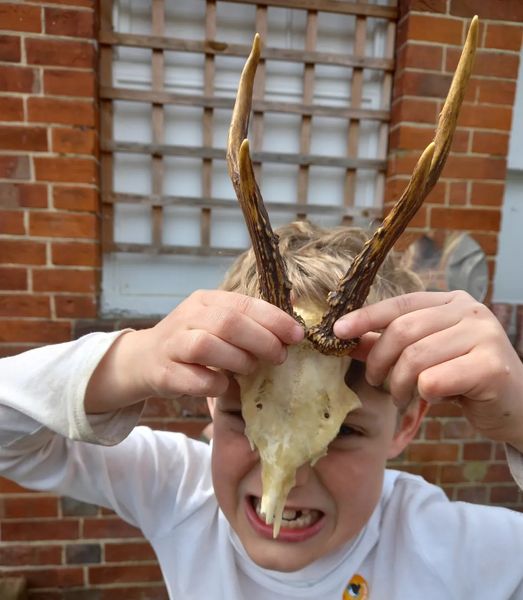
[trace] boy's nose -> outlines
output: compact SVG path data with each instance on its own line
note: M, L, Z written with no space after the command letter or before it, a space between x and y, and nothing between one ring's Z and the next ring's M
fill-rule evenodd
M296 472L296 482L295 486L302 486L306 484L309 478L311 469L311 465L307 462L298 468Z

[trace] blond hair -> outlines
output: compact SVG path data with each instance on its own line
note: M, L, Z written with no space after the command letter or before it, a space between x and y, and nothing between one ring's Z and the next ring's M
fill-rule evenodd
M296 221L277 229L280 251L286 263L288 276L292 284L292 298L294 304L311 305L323 310L327 308L327 295L337 288L340 279L345 275L353 260L370 236L360 228L342 226L330 229L326 229L306 221ZM375 278L367 302L372 303L391 297L423 289L421 281L413 272L401 266L398 257L395 253L389 253ZM238 292L259 298L256 263L252 248L239 256L229 270L222 284L221 289Z

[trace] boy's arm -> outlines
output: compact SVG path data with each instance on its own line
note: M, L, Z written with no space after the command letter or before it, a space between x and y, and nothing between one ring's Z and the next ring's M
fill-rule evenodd
M0 360L0 447L8 448L23 438L37 433L44 428L68 438L109 445L120 442L135 425L141 409L139 405L108 414L87 416L84 409L84 394L90 378L102 358L123 332L89 334L76 341L42 347L11 357Z
M523 366L498 320L488 309L464 291L450 292L418 292L389 299L360 309L343 317L335 326L335 334L342 338L364 336L353 356L366 361L366 378L371 385L380 385L388 378L391 393L398 406L405 406L417 394L429 402L454 401L461 405L465 415L476 429L490 439L506 443L523 453Z
M260 359L278 364L284 361L286 356L286 345L302 341L304 332L302 328L292 317L265 301L230 292L220 291L200 291L194 293L154 327L146 330L128 332L116 341L93 373L86 391L85 404L87 413L101 413L125 407L151 396L170 398L183 394L198 396L218 396L226 390L230 379L222 371L244 374L254 371Z

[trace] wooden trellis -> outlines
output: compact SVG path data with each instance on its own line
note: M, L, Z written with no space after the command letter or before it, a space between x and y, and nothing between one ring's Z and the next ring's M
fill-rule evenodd
M238 249L212 246L210 234L213 208L240 211L234 198L212 197L213 161L225 161L225 150L213 147L212 132L215 109L233 110L234 97L215 96L215 56L246 57L251 47L216 39L216 9L218 0L206 0L205 39L199 40L165 37L165 0L151 0L151 36L114 32L112 19L113 0L101 0L100 45L101 160L103 217L103 246L105 252L126 252L201 255L238 253ZM388 103L392 83L394 34L397 15L397 7L335 0L226 0L233 3L256 6L256 29L265 39L268 28L267 10L271 7L299 9L307 12L304 50L264 47L255 83L251 129L251 149L257 177L263 163L277 163L296 166L298 174L295 202L267 202L269 211L293 211L298 219L328 214L338 216L340 222L349 222L354 216L379 217L381 207L365 208L355 205L356 176L360 169L372 169L383 182L388 125L390 114ZM152 142L144 143L115 141L113 134L113 102L119 99L152 105ZM203 93L199 95L173 92L165 90L165 54L169 51L203 54ZM151 89L133 89L115 86L113 69L115 49L119 47L143 48L152 51ZM300 103L267 100L265 96L266 64L268 60L293 62L303 64L303 97ZM165 109L167 105L201 107L203 111L203 137L201 146L165 144ZM114 153L142 154L151 156L151 195L116 192L114 188ZM352 16L356 19L354 51L351 55L317 50L318 16L321 11ZM202 194L199 198L164 194L165 158L169 156L201 159ZM171 245L163 242L163 210L167 205L197 208L200 215L200 246ZM301 116L299 153L263 152L264 116L269 112ZM322 105L314 101L315 68L319 64L352 68L352 79L346 82L350 89L350 105L342 107ZM114 207L119 203L151 207L152 241L147 244L114 241ZM312 125L315 117L329 117L346 120L347 126L345 157L310 154ZM342 205L318 205L307 201L311 166L343 168L345 175ZM365 56L368 18L384 19L387 25L385 58ZM375 109L362 108L363 74L366 69L381 71L382 98L387 99L382 107ZM357 157L361 120L379 123L379 159Z

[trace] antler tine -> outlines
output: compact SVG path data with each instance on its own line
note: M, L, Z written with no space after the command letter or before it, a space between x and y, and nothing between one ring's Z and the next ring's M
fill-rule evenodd
M321 323L307 331L307 337L321 353L340 355L345 354L357 345L358 339L340 340L333 335L333 324L343 315L362 306L366 299L375 276L386 256L436 183L443 168L451 146L459 112L473 65L478 33L478 19L476 15L470 25L466 41L444 105L439 118L434 140L426 149L420 158L405 191L384 221L354 260L346 275L340 282L336 291L330 294L328 300L330 308L323 317Z
M287 276L286 267L278 247L278 238L273 232L254 173L249 151L247 136L252 100L254 78L260 55L260 39L257 33L253 42L252 49L243 69L240 80L229 131L227 154L228 171L241 207L251 240L256 259L260 294L263 299L275 305L295 317L290 298L291 285Z

